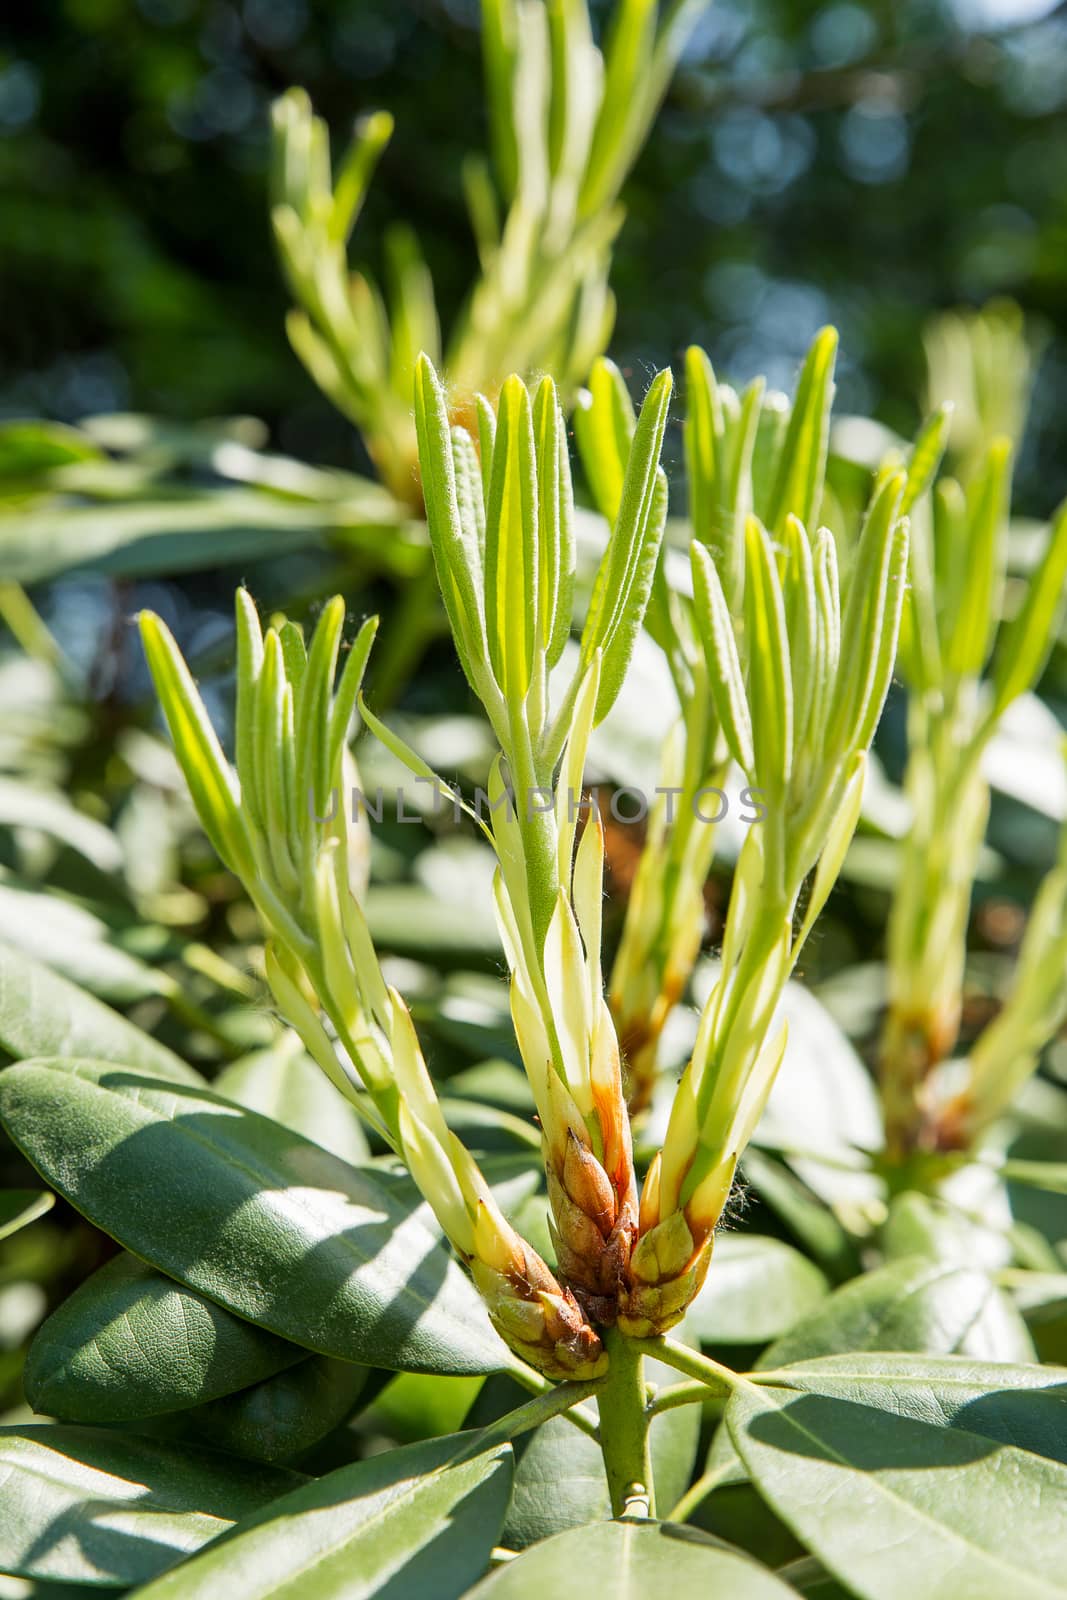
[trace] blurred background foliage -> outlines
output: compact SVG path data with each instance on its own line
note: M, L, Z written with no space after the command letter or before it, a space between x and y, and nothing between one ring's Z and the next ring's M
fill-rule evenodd
M303 84L340 141L356 115L381 106L395 114L397 131L374 182L354 253L379 270L382 225L399 216L417 224L448 322L474 269L474 252L461 195L461 157L485 146L477 0L42 0L9 14L0 62L0 183L3 193L0 293L9 308L0 339L0 415L76 419L90 412L136 410L183 418L250 412L266 419L274 446L313 462L363 467L354 432L315 390L288 348L282 324L287 303L270 238L266 199L270 100L293 82ZM1010 293L1049 332L1017 487L1016 510L1044 515L1067 486L1061 394L1067 359L1067 8L1041 0L716 0L696 30L648 146L624 194L628 214L613 276L620 314L612 351L641 387L642 376L698 340L731 379L762 373L785 388L816 328L830 319L842 330L839 405L911 431L922 386L921 326L931 309Z
M305 623L331 587L343 589L355 620L381 605L401 643L413 640L396 611L427 566L424 539L362 476L370 470L355 430L316 389L285 339L288 304L268 218L269 102L301 83L342 148L355 117L382 106L397 120L354 239L353 259L381 275L383 230L397 218L415 225L449 326L477 259L462 197L462 158L487 147L477 0L43 0L11 11L0 50L0 418L97 419L80 435L8 432L0 461L9 536L0 569L0 956L58 972L78 987L52 1009L81 1017L87 997L120 1011L213 1079L234 1071L251 1099L319 1138L338 1118L292 1076L292 1041L272 1018L258 977L259 933L247 903L203 840L164 740L130 616L144 604L172 623L223 726L232 696L232 585L246 577L267 617L276 606ZM787 390L817 327L839 326L838 412L875 416L906 437L916 430L927 385L923 333L933 311L1010 295L1042 348L1014 493L1013 576L1027 567L1027 518L1047 518L1067 486L1067 7L1047 0L715 0L698 26L623 198L627 213L611 274L620 314L611 349L637 395L654 369L702 343L724 377L742 384L759 372ZM527 1114L491 921L486 851L443 821L403 826L388 811L374 831L368 916L449 1094L453 1124L498 1154L513 1154ZM871 782L863 830L801 974L823 1005L795 1029L807 1112L862 1148L877 1140L877 1110L863 1058L872 1061L884 986L881 958L889 893L899 872L904 695L893 693L878 744L887 777ZM994 812L973 909L965 1034L995 1012L1038 881L1054 860L1067 798L1057 732L1067 718L1067 654L1060 643L1037 699L995 745ZM0 1249L0 1415L19 1405L24 1337L113 1247L63 1204ZM471 717L451 648L442 640L424 660L392 721L438 767L469 784L483 782L489 757L484 726ZM752 1158L747 1226L825 1253L837 1278L855 1270L852 1236L763 1149ZM653 786L666 702L660 658L646 639L625 701L592 752L598 778ZM1067 1040L1050 1050L1024 1155L1062 1159L1067 1146ZM1067 1261L1067 1202L1056 1196L1025 1218L1056 1246L1037 1260L1048 1275ZM614 937L640 830L611 829ZM365 740L358 749L366 790L395 789L403 774L382 749ZM708 945L718 940L730 873L726 847L707 887ZM1043 1356L1067 1350L1067 1298L1059 1297L1038 1341ZM666 448L679 512L684 505L680 403ZM37 1180L5 1141L0 1180L21 1187ZM667 1046L676 1065L692 1043L688 1011ZM11 1026L0 1060L41 1049ZM4 579L25 583L57 646ZM382 697L384 633L372 667L371 699ZM862 1209L834 1188L826 1204ZM105 1026L90 1004L84 1027Z

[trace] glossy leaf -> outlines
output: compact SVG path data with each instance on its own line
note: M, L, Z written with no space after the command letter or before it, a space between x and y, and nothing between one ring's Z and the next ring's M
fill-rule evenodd
M190 1443L209 1439L213 1448L246 1459L268 1463L285 1462L301 1455L346 1421L357 1407L371 1375L368 1368L324 1356L309 1356L256 1384L191 1409L170 1414L158 1420L152 1431ZM467 1381L432 1379L427 1382Z
M498 1370L510 1363L505 1348L492 1331L479 1297L444 1249L381 1182L256 1113L241 1110L203 1090L160 1084L137 1074L96 1063L49 1061L21 1064L0 1075L0 1115L14 1141L60 1193L99 1226L158 1269L260 1326L324 1354L387 1367L460 1373ZM130 1195L151 1195L151 1205L131 1205Z
M302 1050L290 1048L294 1038L287 1036L278 1046L243 1057L227 1066L213 1082L214 1091L293 1130L356 1166L370 1156L365 1132L353 1108Z
M391 1600L458 1600L485 1568L500 1527L511 1484L511 1449L505 1445L463 1458L475 1442L472 1435L455 1435L386 1452L331 1473L279 1500L262 1514L250 1517L234 1535L141 1592L140 1600L218 1600L218 1595L234 1591L243 1600L365 1600L387 1592Z
M730 1433L759 1491L823 1564L862 1600L923 1600L1010 1595L1016 1600L1048 1600L1063 1594L1063 1566L1067 1551L1067 1522L1051 1508L1063 1506L1067 1492L1067 1468L1046 1459L957 1429L937 1427L844 1400L746 1386L735 1391L726 1412Z
M952 1427L1016 1446L1067 1464L1067 1368L976 1361L968 1357L882 1353L855 1353L827 1357L783 1367L774 1374L782 1386L869 1406L932 1425Z
M284 1493L299 1481L292 1472L241 1463L223 1456L106 1431L53 1425L0 1428L0 1477L3 1481L4 1513L0 1520L0 1570L31 1579L120 1587L143 1583L226 1531L235 1522Z
M25 1395L36 1411L79 1423L106 1423L147 1417L195 1405L253 1384L303 1358L301 1349L243 1320L124 1252L91 1275L41 1326L29 1350L24 1375Z
M929 1353L969 1355L979 1359L1025 1362L1033 1358L1032 1346L1018 1313L985 1272L915 1256L899 1260L861 1276L841 1288L767 1352L760 1365L775 1368L810 1357L864 1350L894 1351L921 1350Z
M608 1522L571 1530L541 1543L498 1569L472 1591L470 1600L528 1600L531 1595L551 1596L551 1600L588 1600L591 1590L623 1600L645 1595L730 1596L732 1600L783 1600L797 1592L742 1552L681 1524Z

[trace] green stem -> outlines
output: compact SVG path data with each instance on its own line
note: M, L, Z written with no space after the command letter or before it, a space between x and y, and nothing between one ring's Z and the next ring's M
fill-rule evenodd
M560 1386L552 1383L517 1357L507 1370L509 1375L516 1382L538 1397L569 1392L576 1386ZM569 1403L575 1409L569 1409L564 1412L567 1421L591 1438L598 1440L600 1436L596 1422L589 1414L578 1407L576 1401L582 1399L582 1395L576 1393Z
M684 1522L703 1501L723 1482L731 1475L735 1464L732 1458L704 1472L670 1511L664 1520L671 1522Z
M740 1385L747 1385L750 1381L708 1357L702 1355L671 1339L664 1337L659 1339L635 1342L636 1347L652 1357L699 1381L720 1395L727 1395Z
M704 1378L674 1385L658 1393L649 1405L648 1409L650 1418L666 1411L690 1404L701 1404L716 1397L709 1393L709 1385Z
M654 1516L654 1494L648 1438L649 1419L643 1370L643 1358L640 1344L623 1336L617 1328L605 1329L604 1340L610 1359L606 1382L599 1392L600 1438L614 1517L621 1518L637 1501L644 1515Z
M493 1445L510 1440L541 1425L561 1414L573 1418L572 1408L580 1401L595 1393L603 1392L605 1380L596 1379L581 1383L566 1382L551 1387L545 1392L483 1428L473 1438L468 1455L477 1454Z

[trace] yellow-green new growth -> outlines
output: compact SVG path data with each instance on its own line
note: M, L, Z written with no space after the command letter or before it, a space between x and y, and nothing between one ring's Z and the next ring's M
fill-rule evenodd
M910 590L901 635L900 668L908 690L908 760L904 786L912 811L888 925L888 1008L881 1045L880 1068L888 1147L893 1155L955 1147L964 1136L959 1104L942 1100L940 1065L955 1047L960 1027L969 908L989 811L989 788L982 769L986 749L1008 707L1035 685L1048 658L1067 600L1067 502L1053 516L1044 551L1010 620L1000 624L1005 598L1012 445L1005 435L975 442L978 411L964 429L961 462L966 484L943 476L927 494L933 472L924 469L913 486ZM1019 329L1000 311L970 322L946 322L932 337L931 383L939 380L949 348L962 360L960 341L968 327L975 338L972 379L991 402L991 351L1015 352L1005 371L1005 383L1021 382L1028 367ZM914 480L924 437L919 436L909 475ZM949 418L942 414L940 447L933 454L934 466L943 446ZM1016 395L1012 415L1023 405Z
M570 633L573 583L572 488L562 415L553 383L543 379L533 399L518 377L505 380L496 410L479 401L479 439L450 424L446 397L430 362L423 358L416 373L416 416L430 536L443 595L461 662L501 744L488 787L490 815L483 825L497 857L496 910L511 974L511 1013L540 1118L559 1273L593 1322L613 1322L637 1226L636 1185L616 1034L603 991L600 957L604 846L599 817L588 817L579 837L585 759L590 734L617 697L649 595L666 517L666 481L658 464L671 390L670 373L659 374L650 387L624 463L616 516L593 589L575 671L557 710L549 706L548 679ZM370 715L370 725L388 740L394 738Z
M164 623L148 612L140 617L144 648L177 751L205 830L256 906L268 936L264 971L278 1007L322 1070L406 1164L481 1291L495 1325L512 1348L550 1377L591 1377L605 1365L600 1342L569 1291L505 1220L473 1158L445 1123L407 1008L396 990L386 985L353 884L351 830L342 796L354 787L344 781L350 721L378 621L365 623L333 690L345 608L339 596L326 606L307 653L299 632L288 624L262 635L252 599L242 589L237 596L238 680L234 768L226 762L188 669Z
M649 1170L641 1196L639 1241L631 1261L632 1288L618 1318L622 1329L640 1338L678 1321L707 1271L715 1229L729 1193L739 1157L755 1129L785 1052L787 1030L774 1024L778 1002L808 934L833 887L858 819L868 749L891 678L904 594L908 542L906 522L899 514L906 478L900 473L884 478L868 513L841 612L835 539L823 528L812 542L799 520L788 518L777 546L755 516L745 520L745 609L733 619L716 562L699 540L691 545L695 611L719 723L732 755L752 786L766 796L767 816L750 828L738 862L723 938L721 974L703 1010L694 1049L676 1094L662 1150ZM798 906L805 887L808 899L798 926Z
M226 764L183 660L158 618L142 618L145 647L182 763L207 831L258 907L268 934L266 973L279 1007L324 1070L407 1165L482 1292L494 1323L513 1349L550 1377L592 1377L619 1356L623 1376L640 1365L624 1340L658 1334L679 1320L700 1286L738 1158L754 1128L785 1047L773 1018L782 987L835 879L857 819L865 756L892 670L906 565L905 474L883 474L853 561L841 611L834 537L787 516L776 541L753 515L745 518L743 612L732 617L715 556L694 540L692 627L723 742L769 807L743 849L726 927L722 977L709 1000L663 1143L639 1198L617 1038L600 968L604 840L598 816L581 814L589 735L616 699L653 587L668 505L659 459L672 387L669 372L655 378L624 445L599 463L616 477L614 514L581 634L577 664L556 708L549 704L549 669L560 661L571 626L573 553L570 469L556 388L545 379L533 397L517 377L506 380L496 409L478 401L478 438L450 423L444 392L428 359L417 361L416 415L431 543L461 663L500 740L480 823L498 859L493 895L510 973L511 1014L540 1119L556 1264L554 1272L503 1218L474 1159L447 1126L403 999L385 982L353 884L350 824L330 796L342 784L348 729L375 624L366 624L334 690L344 605L330 602L307 652L294 628L261 632L252 602L239 594L236 771ZM423 778L432 772L363 706L367 724ZM800 893L808 886L805 918L794 926Z
M701 815L701 791L723 791L732 761L730 738L711 690L694 602L660 572L646 624L667 658L679 703L679 720L663 747L658 800L652 812L611 977L611 1003L623 1043L631 1109L647 1106L656 1078L658 1043L669 1014L684 992L695 964L704 928L704 890L716 843L716 828ZM801 371L794 400L767 394L761 378L740 393L718 380L705 353L694 347L687 352L685 445L692 535L711 558L719 577L727 632L757 574L746 578L746 520L755 513L774 538L789 542L793 520L813 527L823 501L837 335L830 327L816 336ZM597 362L574 419L586 469L601 510L612 516L634 419L622 377L608 361ZM803 610L789 620L793 629L811 627ZM751 647L743 630L735 642L742 654Z
M419 506L420 488L410 402L416 357L424 349L448 373L452 418L477 431L476 394L497 396L508 373L553 373L568 399L609 340L615 305L608 287L611 248L623 218L617 197L652 124L688 35L708 0L672 0L659 11L654 0L616 0L603 52L594 41L586 0L482 0L482 39L493 161L471 157L464 168L466 194L480 269L450 339L443 345L433 285L413 230L395 225L386 235L387 294L348 264L347 245L375 168L393 132L392 117L381 111L358 121L352 143L332 175L328 131L302 90L292 89L275 103L272 219L278 250L295 304L286 323L290 341L315 381L361 431L384 482L401 502Z

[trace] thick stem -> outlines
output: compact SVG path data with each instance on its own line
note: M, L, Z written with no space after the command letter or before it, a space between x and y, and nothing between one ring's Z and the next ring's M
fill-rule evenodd
M600 1442L610 1491L613 1517L620 1518L633 1501L644 1501L649 1516L654 1515L654 1494L648 1438L649 1419L643 1368L643 1358L639 1348L614 1327L604 1331L604 1342L611 1358L606 1380L598 1392Z

